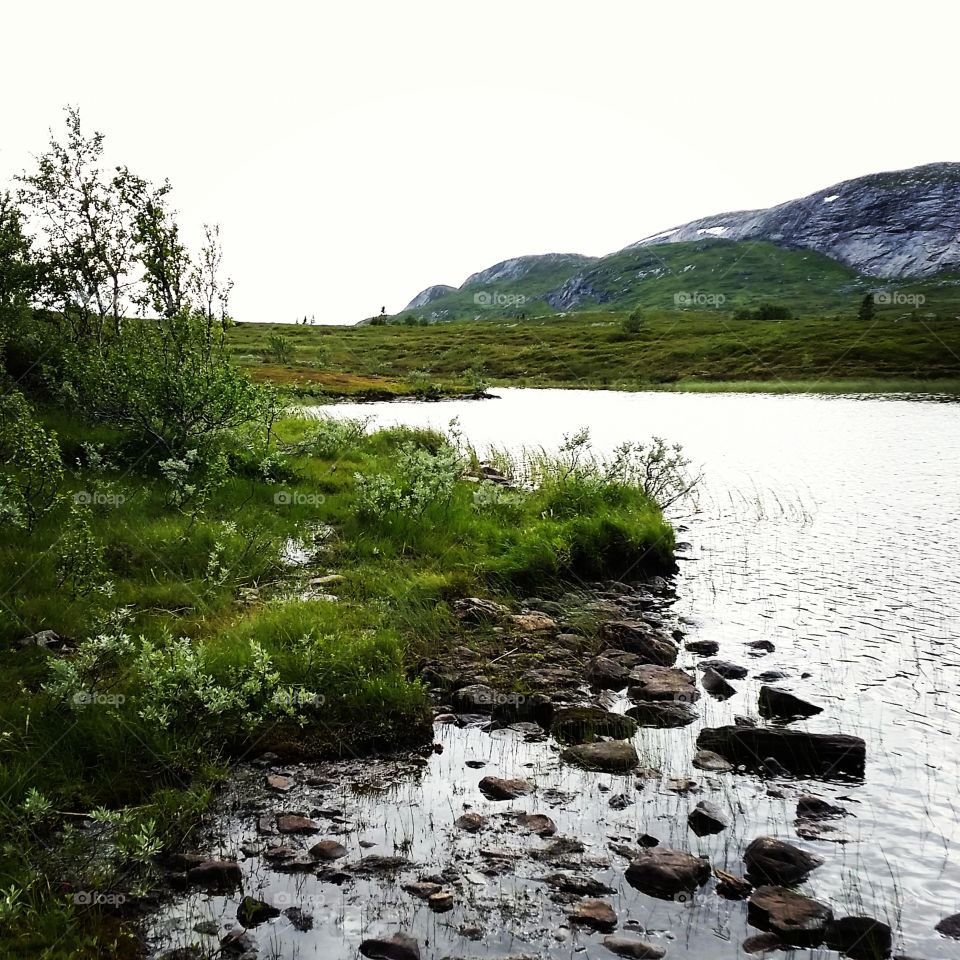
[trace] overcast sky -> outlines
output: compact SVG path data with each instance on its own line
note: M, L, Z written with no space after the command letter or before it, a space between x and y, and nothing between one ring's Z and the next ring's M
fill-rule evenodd
M0 75L0 179L6 181L44 147L50 125L62 130L62 106L76 103L87 126L106 133L109 156L154 179L171 178L184 223L220 222L229 271L237 282L232 312L242 321L284 321L307 313L326 323L351 323L381 310L398 311L422 288L435 283L461 284L469 273L515 255L556 251L604 254L677 223L725 210L769 206L856 175L960 157L956 70L960 7L948 0L883 2L625 2L537 0L237 3L169 0L161 4L52 0L42 3L3 3Z

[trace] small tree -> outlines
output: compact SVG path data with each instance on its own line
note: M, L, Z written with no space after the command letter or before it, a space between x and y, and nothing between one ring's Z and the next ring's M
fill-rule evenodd
M623 331L630 335L636 335L641 331L644 322L642 312L638 306L623 320L622 327Z
M875 315L875 299L872 293L866 294L861 302L858 313L858 318L863 321L870 321L874 319Z

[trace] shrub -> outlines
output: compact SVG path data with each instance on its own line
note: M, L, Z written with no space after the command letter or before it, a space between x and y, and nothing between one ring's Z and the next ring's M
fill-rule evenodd
M631 335L635 335L639 333L643 326L643 316L638 306L623 320L622 325L623 332Z

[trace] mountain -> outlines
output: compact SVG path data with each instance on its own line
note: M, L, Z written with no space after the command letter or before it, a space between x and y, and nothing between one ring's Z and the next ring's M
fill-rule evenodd
M434 320L501 315L516 316L594 308L714 306L730 309L771 300L796 309L817 310L845 309L866 291L939 278L952 285L950 274L960 273L960 163L936 163L901 171L875 174L852 179L768 209L726 213L708 217L655 234L603 258L562 254L516 257L471 275L460 287L434 286L420 292L403 311Z

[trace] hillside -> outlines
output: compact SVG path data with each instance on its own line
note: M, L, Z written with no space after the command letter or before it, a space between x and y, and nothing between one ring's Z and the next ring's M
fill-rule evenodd
M401 312L429 320L535 316L602 306L608 309L709 307L729 311L772 300L797 312L817 313L853 310L866 291L916 291L918 281L933 292L953 283L952 275L960 273L960 163L943 163L852 179L769 209L720 214L663 231L606 257L594 258L568 254L516 257L471 275L459 288L441 285L423 291Z

